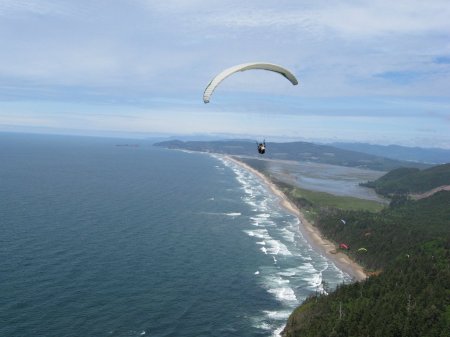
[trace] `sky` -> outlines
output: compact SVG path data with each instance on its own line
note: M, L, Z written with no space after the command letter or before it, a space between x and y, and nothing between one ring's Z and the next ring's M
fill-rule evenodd
M153 135L206 134L273 140L350 141L413 146L450 148L450 2L446 0L276 0L221 0L0 0L0 131L42 132L145 137ZM295 87L276 73L255 70L238 73L226 79L214 93L210 104L203 104L202 97L205 87L219 71L237 64L256 61L282 64L296 75L300 83Z

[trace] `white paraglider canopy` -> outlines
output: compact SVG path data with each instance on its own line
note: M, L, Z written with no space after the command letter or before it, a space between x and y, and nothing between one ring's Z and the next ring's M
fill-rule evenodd
M294 75L290 71L283 67L275 64L267 63L255 62L253 63L246 63L234 66L226 69L213 78L206 88L203 95L203 99L204 103L209 103L211 95L217 86L225 79L236 72L257 69L265 70L275 72L280 74L290 81L293 85L297 85L298 81Z

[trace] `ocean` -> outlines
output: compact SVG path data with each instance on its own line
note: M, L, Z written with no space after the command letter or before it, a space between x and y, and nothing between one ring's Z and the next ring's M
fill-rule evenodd
M0 336L97 336L151 336L155 337L208 336L277 336L293 309L311 294L331 289L351 278L311 248L298 230L298 219L280 207L279 201L255 176L222 157L215 155L168 150L155 147L148 141L101 138L0 133Z

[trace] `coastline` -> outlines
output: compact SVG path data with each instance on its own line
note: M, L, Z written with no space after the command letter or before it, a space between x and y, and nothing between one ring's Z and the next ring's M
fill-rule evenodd
M327 258L333 262L336 266L350 275L354 280L359 281L366 279L368 276L362 267L345 254L341 252L336 252L336 245L322 236L318 228L312 225L305 217L301 210L295 206L281 190L266 176L260 172L246 164L230 156L225 155L224 158L238 165L258 177L270 190L274 194L280 198L280 205L292 214L298 217L299 221L299 227L300 231L307 241L312 245L314 249L318 251Z

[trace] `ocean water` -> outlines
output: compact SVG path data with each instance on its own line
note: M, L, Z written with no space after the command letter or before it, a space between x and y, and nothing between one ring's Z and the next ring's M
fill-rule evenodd
M219 156L159 149L144 141L127 141L140 146L116 146L128 142L123 140L80 137L13 134L2 133L0 137L0 336L233 336L277 336L291 311L309 295L351 280L348 276L312 249L302 237L298 229L298 220L279 206L278 201L255 176Z

